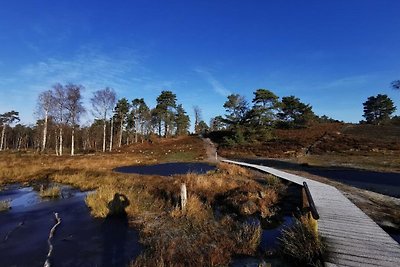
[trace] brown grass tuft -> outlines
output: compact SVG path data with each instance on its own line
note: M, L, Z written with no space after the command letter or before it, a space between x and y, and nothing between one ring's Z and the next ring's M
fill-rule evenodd
M319 236L313 231L312 227L312 223L307 216L303 216L299 219L295 219L294 225L289 228L283 230L283 234L280 240L281 242L281 249L282 253L291 259L298 264L302 265L323 266L321 259L324 251L324 247L322 242Z
M10 209L11 209L10 202L9 200L3 200L1 201L0 202L0 212L2 211L6 211Z
M39 192L39 196L42 198L59 198L61 195L61 190L59 186L53 186L46 188L42 185Z

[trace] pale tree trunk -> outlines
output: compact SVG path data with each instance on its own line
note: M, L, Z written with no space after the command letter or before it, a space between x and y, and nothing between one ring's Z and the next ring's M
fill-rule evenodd
M41 151L43 152L45 150L46 146L47 137L47 133L48 117L48 113L46 110L45 115L45 119L43 133L43 140L42 147Z
M122 143L122 139L123 129L123 119L121 119L120 128L120 130L119 143L118 147L121 147Z
M18 139L17 145L17 149L19 152L22 144L22 142L23 138L20 136Z
M139 142L138 141L138 126L135 126L135 143Z
M5 129L6 125L4 123L1 136L0 149L1 152L3 150L5 135Z
M110 153L112 151L113 143L113 118L111 118L111 123L110 138L110 144L109 149Z
M74 147L75 147L74 143L75 127L72 127L71 143L71 156L74 156Z
M54 134L55 138L55 150L57 157L59 155L58 146L58 139L59 141L58 137L57 130L55 130L55 136Z
M104 119L103 130L103 154L106 150L106 119Z
M61 125L59 132L59 136L60 134L59 139L60 137L59 144L59 155L62 156L63 152L63 130Z

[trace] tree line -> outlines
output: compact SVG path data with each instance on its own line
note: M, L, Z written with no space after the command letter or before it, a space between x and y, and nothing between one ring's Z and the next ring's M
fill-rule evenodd
M253 98L251 104L242 96L238 94L232 94L228 96L224 106L226 113L224 116L217 116L211 119L209 128L205 127L201 131L214 133L218 132L223 135L216 138L223 138L223 142L226 145L242 144L248 142L260 141L272 138L272 129L277 128L296 128L307 127L313 124L320 123L340 122L325 115L321 116L317 116L312 109L312 105L304 103L298 98L292 95L283 97L279 101L279 97L271 91L266 89L257 89L253 94ZM377 125L388 124L400 125L400 116L392 116L396 109L394 103L386 94L379 94L376 96L371 96L363 104L364 120L359 123L373 124ZM391 87L396 90L400 90L400 80L392 82Z
M15 111L0 114L1 137L0 150L9 149L24 149L33 148L42 152L54 149L55 155L63 155L65 147L69 149L70 154L74 156L77 146L80 150L89 151L111 151L116 147L120 148L124 144L129 144L133 142L142 142L154 135L166 137L184 135L189 134L190 119L182 105L177 103L177 97L173 92L165 90L156 98L157 106L151 109L142 98L136 98L130 101L125 98L118 99L114 90L108 87L94 92L90 100L91 107L88 109L84 107L82 93L84 86L70 83L65 85L57 83L49 90L41 92L38 97L36 114L39 118L34 126L29 127L19 124L11 126L19 122L19 113ZM92 124L87 126L81 126L80 121L83 113L91 112L95 119Z
M90 109L84 107L82 93L84 86L70 83L65 85L57 83L49 90L41 92L38 96L36 113L39 118L34 126L28 126L17 124L20 120L18 112L14 110L0 114L0 125L1 129L0 144L0 150L11 149L25 149L32 148L42 152L52 150L58 155L64 155L64 149L68 148L71 155L75 154L76 147L82 151L90 152L99 151L111 151L115 148L127 144L151 140L152 136L165 137L185 135L189 133L190 119L182 105L178 104L176 94L164 89L156 99L156 105L153 109L148 106L143 98L136 98L130 101L126 98L117 99L115 91L109 87L93 92L90 101ZM231 94L223 105L227 113L223 116L219 115L211 119L208 125L201 117L201 109L197 106L193 106L194 120L194 133L203 134L210 132L223 131L229 134L224 137L227 143L238 143L261 140L271 138L271 129L276 128L294 128L305 127L317 123L339 122L327 116L317 116L312 109L311 105L302 102L299 98L292 95L281 98L271 91L266 89L257 89L250 104L243 95ZM392 116L396 109L393 102L387 95L379 94L369 97L363 104L365 121L359 123L379 124L390 123L399 124L400 118L396 116ZM80 122L82 114L89 112L95 117L91 125L81 126ZM392 88L400 91L400 80L391 83Z

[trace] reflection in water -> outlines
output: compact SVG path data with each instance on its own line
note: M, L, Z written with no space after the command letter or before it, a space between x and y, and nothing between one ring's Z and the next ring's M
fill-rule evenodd
M215 170L215 166L204 163L190 163L180 162L178 163L167 163L152 165L145 165L129 166L119 167L113 170L118 172L127 173L133 173L147 175L155 175L168 176L181 174L192 173L205 173L211 170Z
M128 199L124 194L115 193L114 197L108 204L109 213L102 225L103 245L102 266L123 266L128 263L124 261L125 259L125 251L126 239L129 225L127 215L125 209L130 204Z
M0 267L17 266L43 266L44 257L48 251L47 239L51 228L54 224L54 211L58 212L62 221L54 236L54 252L52 260L55 266L63 267L72 266L126 266L139 255L143 248L140 245L138 231L128 226L127 216L109 216L105 219L96 219L91 217L88 208L85 203L86 194L70 188L62 186L63 195L68 197L55 200L42 201L37 192L30 188L21 188L17 185L4 187L0 193L0 200L6 199L11 201L12 209L6 212L0 212ZM130 204L125 197L117 194L109 204L109 208L119 207L123 210ZM32 199L38 199L38 201L29 201Z

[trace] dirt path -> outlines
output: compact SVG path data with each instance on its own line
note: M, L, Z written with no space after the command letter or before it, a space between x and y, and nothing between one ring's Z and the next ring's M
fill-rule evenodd
M203 138L204 146L206 150L206 156L205 161L213 163L217 163L221 161L219 160L225 159L217 155L217 150L215 144L208 138Z

